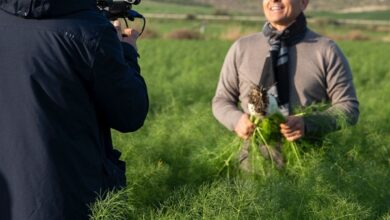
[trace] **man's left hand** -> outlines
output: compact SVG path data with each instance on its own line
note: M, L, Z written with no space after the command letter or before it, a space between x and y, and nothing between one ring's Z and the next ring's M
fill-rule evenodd
M295 141L303 137L305 132L305 126L303 117L299 116L288 116L286 122L281 124L280 125L282 135L289 141Z

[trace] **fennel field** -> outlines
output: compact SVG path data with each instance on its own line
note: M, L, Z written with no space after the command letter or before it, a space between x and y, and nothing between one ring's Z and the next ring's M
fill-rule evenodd
M127 162L127 178L128 186L125 190L112 194L95 204L93 211L93 219L384 219L390 219L390 102L390 63L388 59L389 43L365 42L338 42L351 63L360 104L361 117L357 126L333 133L327 136L321 146L316 146L304 154L303 163L304 169L301 175L292 175L282 172L275 172L265 178L242 174L238 170L233 156L241 143L235 136L216 121L211 112L211 100L214 94L221 66L225 55L232 42L217 40L190 41L186 40L144 40L139 41L141 71L147 82L150 96L150 112L143 128L135 133L127 134L113 133L114 145L123 152L121 158Z

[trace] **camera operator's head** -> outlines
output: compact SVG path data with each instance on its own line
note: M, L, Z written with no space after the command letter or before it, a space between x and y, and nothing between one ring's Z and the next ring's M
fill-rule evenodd
M9 13L28 18L37 18L54 17L71 13L82 10L96 8L96 0L43 0L39 1L31 0L9 0L5 1L0 1L0 8Z

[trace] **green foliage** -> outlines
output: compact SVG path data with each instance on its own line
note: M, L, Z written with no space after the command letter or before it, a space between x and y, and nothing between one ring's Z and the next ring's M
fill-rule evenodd
M273 174L272 169L276 169L278 166L280 170L282 166L281 162L287 157L288 152L280 152L279 146L284 142L282 136L280 132L280 124L285 121L285 117L278 112L271 115L267 116L263 118L259 118L255 116L251 116L251 120L256 126L255 130L250 138L249 155L248 159L250 165L249 170L252 174L259 175L263 178ZM286 140L286 145L289 145L283 149L285 150L290 149L289 143ZM267 163L270 161L271 166L267 166ZM280 160L279 164L274 160ZM263 152L261 152L263 148ZM281 156L277 156L277 154Z
M275 113L261 118L252 115L250 119L254 123L256 127L250 139L250 156L252 173L259 174L264 178L273 173L266 169L267 165L265 163L269 162L259 156L260 152L264 158L270 160L272 169L278 168L278 169L294 174L302 175L302 170L303 168L301 159L304 155L302 153L316 146L305 138L298 141L290 142L283 137L280 131L280 124L285 122L286 118L279 112ZM336 126L342 129L346 128L345 118L344 114L335 110L332 111L330 119L324 112L328 112L332 109L329 104L323 103L315 103L309 106L295 108L293 112L294 115L305 117L305 123L308 122L307 119L309 117L313 118L318 127L323 128L329 128L334 131ZM334 126L330 125L329 123L333 117L337 117L338 119ZM261 152L260 148L263 148L265 152Z
M258 129L258 133L262 136L261 139L264 139L263 144L269 144L271 145L275 143L273 142L278 142L282 138L279 125L285 121L285 119L281 114L277 113L258 121L260 122L256 123Z
M91 215L90 216L91 220L113 220L111 219L120 220L124 220L128 218L133 210L133 206L131 204L130 199L132 196L132 189L131 188L127 189L124 189L116 191L107 192L99 195L98 200L90 207L91 211Z
M92 214L95 219L175 219L389 219L390 195L388 184L390 177L390 123L388 115L390 107L387 101L390 93L390 64L387 60L390 44L382 43L342 42L341 46L349 60L354 73L354 79L360 102L361 118L357 126L327 135L324 142L308 147L302 159L303 173L298 175L281 172L274 172L266 178L254 178L250 175L242 174L237 169L236 155L240 146L240 141L213 118L210 108L223 59L231 43L218 41L192 41L148 40L139 42L142 72L148 84L151 106L145 126L139 131L131 134L119 134L115 132L113 137L115 146L123 152L122 158L127 164L128 188L124 197L117 194L111 194L101 203L97 203ZM113 200L126 202L109 202ZM299 142L298 148L302 148Z

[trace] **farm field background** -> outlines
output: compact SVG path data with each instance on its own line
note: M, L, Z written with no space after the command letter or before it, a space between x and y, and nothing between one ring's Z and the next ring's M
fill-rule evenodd
M346 55L352 68L360 105L361 116L358 125L326 136L322 146L315 146L305 154L303 161L304 171L299 175L276 171L264 178L239 172L234 159L241 142L214 119L211 112L211 100L214 94L221 66L227 51L233 41L240 36L259 31L263 23L249 22L207 22L207 31L191 40L173 38L171 33L181 29L196 34L203 23L192 19L175 21L150 19L147 27L158 35L139 40L140 64L149 89L150 103L150 112L143 128L135 133L123 134L113 131L113 143L122 153L121 159L127 162L127 188L104 197L92 207L93 219L362 219L390 219L390 106L388 102L390 93L390 63L388 59L390 44L386 39L389 35L386 28L370 27L355 27L318 23L310 25L314 30L335 39ZM352 33L360 35L356 38L341 38Z

